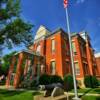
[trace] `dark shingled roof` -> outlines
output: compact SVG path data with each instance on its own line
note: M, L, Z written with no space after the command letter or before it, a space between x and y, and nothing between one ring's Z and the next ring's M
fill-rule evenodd
M67 35L69 34L62 29L63 28L58 28L52 32L50 32L52 33L48 35L47 38L59 32L63 32L66 36Z
M22 52L33 55L43 57L41 55L35 52L33 52L29 50L22 50L18 52L13 55L16 55Z

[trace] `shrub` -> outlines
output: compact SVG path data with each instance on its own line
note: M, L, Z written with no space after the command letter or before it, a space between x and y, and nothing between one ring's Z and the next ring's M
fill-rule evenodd
M72 75L66 75L64 78L64 86L65 90L69 91L74 88L73 82L73 78Z
M31 80L27 80L29 81L25 80L20 83L19 88L20 88L33 89L35 87L37 87L37 81L33 79Z
M56 83L63 83L63 81L61 77L56 75L49 75L45 74L41 76L40 76L39 80L39 84L44 85L46 85Z
M5 85L6 80L2 80L1 82L0 80L0 85Z
M2 79L0 81L0 85L5 85L6 81L6 77L3 75L1 76L0 77L2 77Z
M90 76L85 76L84 81L85 86L89 88L94 88L98 86L99 84L99 83L96 77L94 76L88 75Z
M52 77L48 76L50 75L44 74L40 76L39 80L39 84L44 85L50 84L50 78Z
M51 85L53 83L61 83L62 85L63 81L62 78L60 76L54 75L52 76L51 77L50 81Z
M37 81L36 80L32 80L31 83L31 87L36 87L37 85Z
M100 80L98 80L98 84L100 87Z

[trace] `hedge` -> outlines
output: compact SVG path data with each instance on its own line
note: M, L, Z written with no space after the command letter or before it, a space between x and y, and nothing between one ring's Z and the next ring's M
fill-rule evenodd
M84 81L85 86L89 88L94 88L98 86L99 84L99 83L96 77L95 76L87 75L89 76L85 76Z
M43 74L45 75L41 75L39 79L39 84L44 85L46 85L56 83L61 83L62 85L63 81L62 78L60 76L56 75L51 75Z
M64 87L66 91L69 91L74 88L73 82L73 78L72 75L66 75L64 78Z

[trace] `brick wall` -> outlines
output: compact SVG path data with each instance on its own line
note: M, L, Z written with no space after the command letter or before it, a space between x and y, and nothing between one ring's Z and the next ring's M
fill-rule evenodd
M97 77L99 77L100 79L100 57L96 57L96 62L97 66L96 73Z

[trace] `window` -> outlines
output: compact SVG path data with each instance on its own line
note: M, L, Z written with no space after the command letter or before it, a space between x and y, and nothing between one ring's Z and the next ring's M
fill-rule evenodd
M36 70L37 75L39 76L41 72L41 66L42 65L38 64L35 66L37 67Z
M39 45L38 44L36 52L40 54L41 50L41 46Z
M88 65L84 63L83 62L84 72L86 76L88 73Z
M69 56L70 54L69 48L67 42L67 40L64 40L63 49L65 50L66 56Z
M51 74L54 75L56 74L56 65L55 61L52 61L51 64Z
M55 41L56 40L52 39L52 52L55 52Z
M80 46L82 56L83 58L84 53L83 49L83 45L81 43Z
M27 60L28 72L30 70L31 60Z
M76 49L75 42L72 42L72 44L73 54L76 55L77 54Z
M86 57L86 49L84 45L82 44L80 44L80 46L82 57Z
M80 75L80 70L78 62L75 62L74 65L75 65L75 69L76 75Z
M70 55L70 51L68 50L67 49L66 55L69 56Z
M45 67L42 63L41 68L41 73L44 74L45 72Z
M70 62L66 61L66 69L67 75L70 71L69 70L69 63Z
M64 48L66 51L67 48L67 44L65 39L64 41Z

